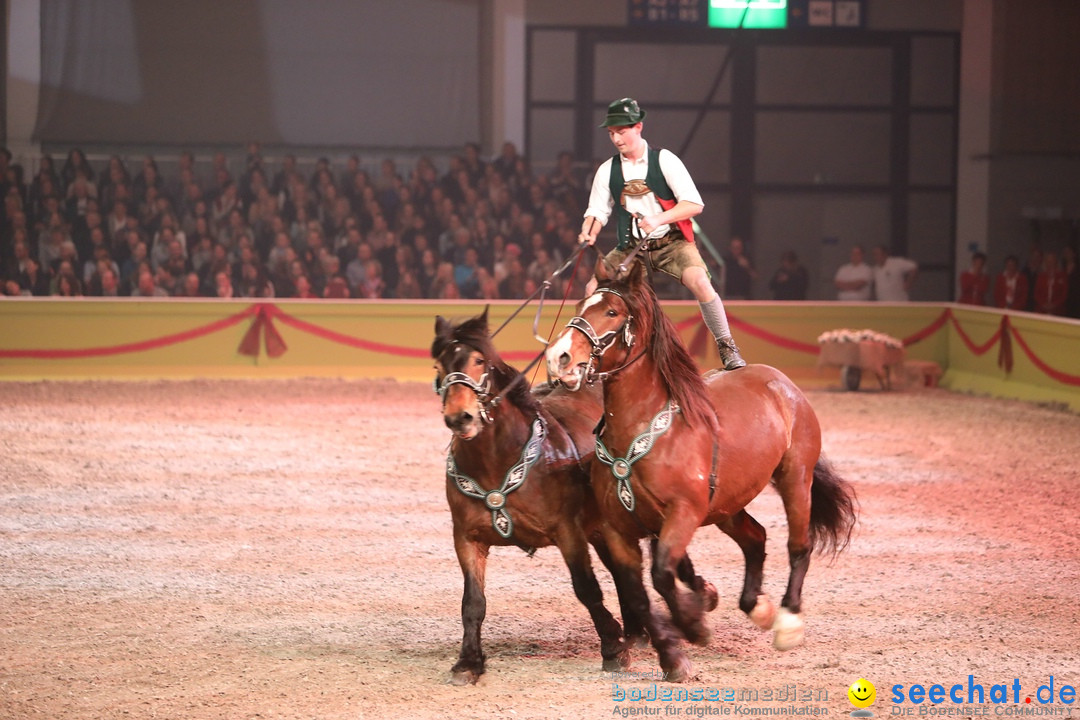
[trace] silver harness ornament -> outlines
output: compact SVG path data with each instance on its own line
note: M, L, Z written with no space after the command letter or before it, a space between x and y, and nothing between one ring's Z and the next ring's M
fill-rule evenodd
M507 471L500 487L494 490L486 491L472 478L458 471L452 452L448 453L446 463L446 473L460 491L466 496L484 501L485 505L492 513L492 527L503 539L509 539L513 533L513 520L505 508L509 494L523 485L527 479L529 471L541 456L543 443L547 433L547 425L541 417L537 415L532 424L530 437L523 448L517 462Z
M669 399L667 405L654 416L647 430L636 437L630 444L628 451L624 457L615 457L604 444L600 433L597 433L596 444L596 455L599 460L610 467L617 482L617 496L627 511L634 512L636 505L634 493L630 482L633 465L651 451L656 440L671 427L675 415L681 409Z
M629 350L634 344L634 335L632 329L633 316L629 314L619 327L598 335L592 325L583 316L575 316L567 323L567 327L581 332L586 338L590 344L591 348L590 356L583 377L584 382L591 385L597 380L613 374L619 370L603 373L597 373L597 367L600 359L614 343L621 333L624 346ZM609 288L598 288L595 293L609 293L622 299L621 293Z
M491 423L493 418L488 403L490 396L491 381L489 372L485 371L476 382L464 372L452 372L447 374L440 385L437 376L433 382L433 389L445 401L445 394L451 386L457 384L465 385L476 394L479 406L479 414L482 421L486 423Z

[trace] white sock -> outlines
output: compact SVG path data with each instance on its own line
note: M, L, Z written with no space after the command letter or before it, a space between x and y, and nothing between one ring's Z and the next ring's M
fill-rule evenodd
M712 300L703 303L699 302L701 313L705 323L712 333L715 339L731 338L731 334L727 321L725 310L719 295L717 293Z

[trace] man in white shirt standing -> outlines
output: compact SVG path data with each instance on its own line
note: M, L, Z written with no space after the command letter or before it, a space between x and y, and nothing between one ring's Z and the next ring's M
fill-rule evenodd
M648 239L648 260L654 268L678 279L698 300L704 321L713 334L724 370L734 370L746 366L731 335L722 301L714 289L707 269L694 241L691 219L703 211L703 202L694 182L681 160L667 149L651 148L642 136L644 112L633 98L624 98L610 103L603 125L618 153L603 163L595 174L579 241L593 245L600 230L614 214L616 222L618 245L604 257L610 267L616 268L642 239ZM590 294L596 286L595 277L585 291Z
M874 277L874 271L864 260L864 248L857 244L851 249L850 262L839 267L834 277L834 284L837 289L837 299L844 301L870 301Z
M902 257L890 256L888 248L884 246L879 246L874 249L875 265L873 269L874 273L874 289L877 301L904 302L909 300L909 291L917 275L918 266L915 261Z

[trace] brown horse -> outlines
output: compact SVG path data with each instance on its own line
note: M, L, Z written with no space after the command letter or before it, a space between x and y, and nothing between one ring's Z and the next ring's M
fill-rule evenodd
M549 375L574 391L602 379L606 425L597 436L597 456L591 476L616 574L627 585L628 600L644 618L667 679L681 682L693 677L692 667L666 618L648 613L649 601L642 582L642 556L637 539L650 535L658 538L652 557L652 584L668 605L674 625L691 642L706 644L709 634L698 597L678 587L674 571L698 527L713 523L737 542L745 555L746 571L739 607L758 625L775 629L775 646L785 650L802 643L801 590L812 550L818 547L838 552L847 544L857 513L852 487L831 471L821 454L821 431L816 415L802 392L780 371L762 364L703 377L659 304L638 263L625 281L609 281L577 305L577 315L545 351ZM782 498L788 522L789 580L779 613L761 591L766 531L744 508L771 482Z
M441 317L436 318L432 355L436 362L435 387L442 397L444 420L454 435L447 458L446 493L452 516L455 548L464 577L462 616L464 634L458 662L451 669L451 681L457 684L475 683L486 667L479 636L487 608L484 592L486 560L491 546L518 546L528 551L556 544L569 568L575 594L589 612L601 642L604 670L612 671L628 666L630 646L646 637L644 618L628 613L621 585L616 582L626 631L625 641L619 624L603 604L602 592L592 569L588 547L590 542L605 565L610 563L607 547L597 527L599 516L589 484L594 428L602 413L600 392L570 393L564 390L533 392L523 376L498 357L489 337L486 308L482 315L455 325ZM688 558L678 566L679 578L690 585L710 610L716 607L716 589L695 575Z

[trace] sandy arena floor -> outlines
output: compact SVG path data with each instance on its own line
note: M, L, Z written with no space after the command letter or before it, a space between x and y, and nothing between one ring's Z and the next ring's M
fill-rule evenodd
M722 605L710 616L715 635L709 647L688 650L700 677L690 687L759 692L759 701L736 703L614 703L612 678L601 675L596 638L555 548L530 558L515 549L494 549L488 571L487 674L475 688L445 683L460 643L460 575L450 540L442 467L448 436L429 385L301 379L297 381L0 384L0 718L56 720L106 718L605 718L631 706L681 718L736 708L815 707L837 717L851 712L845 689L861 675L877 685L876 716L892 715L891 686L941 683L1022 684L1021 702L1054 676L1055 688L1080 685L1080 631L1076 623L1080 581L1080 416L1026 404L960 396L939 389L902 393L813 391L809 395L824 425L826 452L859 493L863 516L852 546L833 565L813 564L804 591L808 642L784 655L735 608L743 570L737 547L713 528L700 531L691 549L699 571L719 588ZM786 578L785 527L777 496L768 490L751 508L770 532L766 587L778 602ZM791 687L829 698L792 704L776 698ZM642 650L635 655L634 672L656 671L655 654ZM652 681L619 678L621 687L649 692ZM610 608L615 598L607 574L599 570Z

